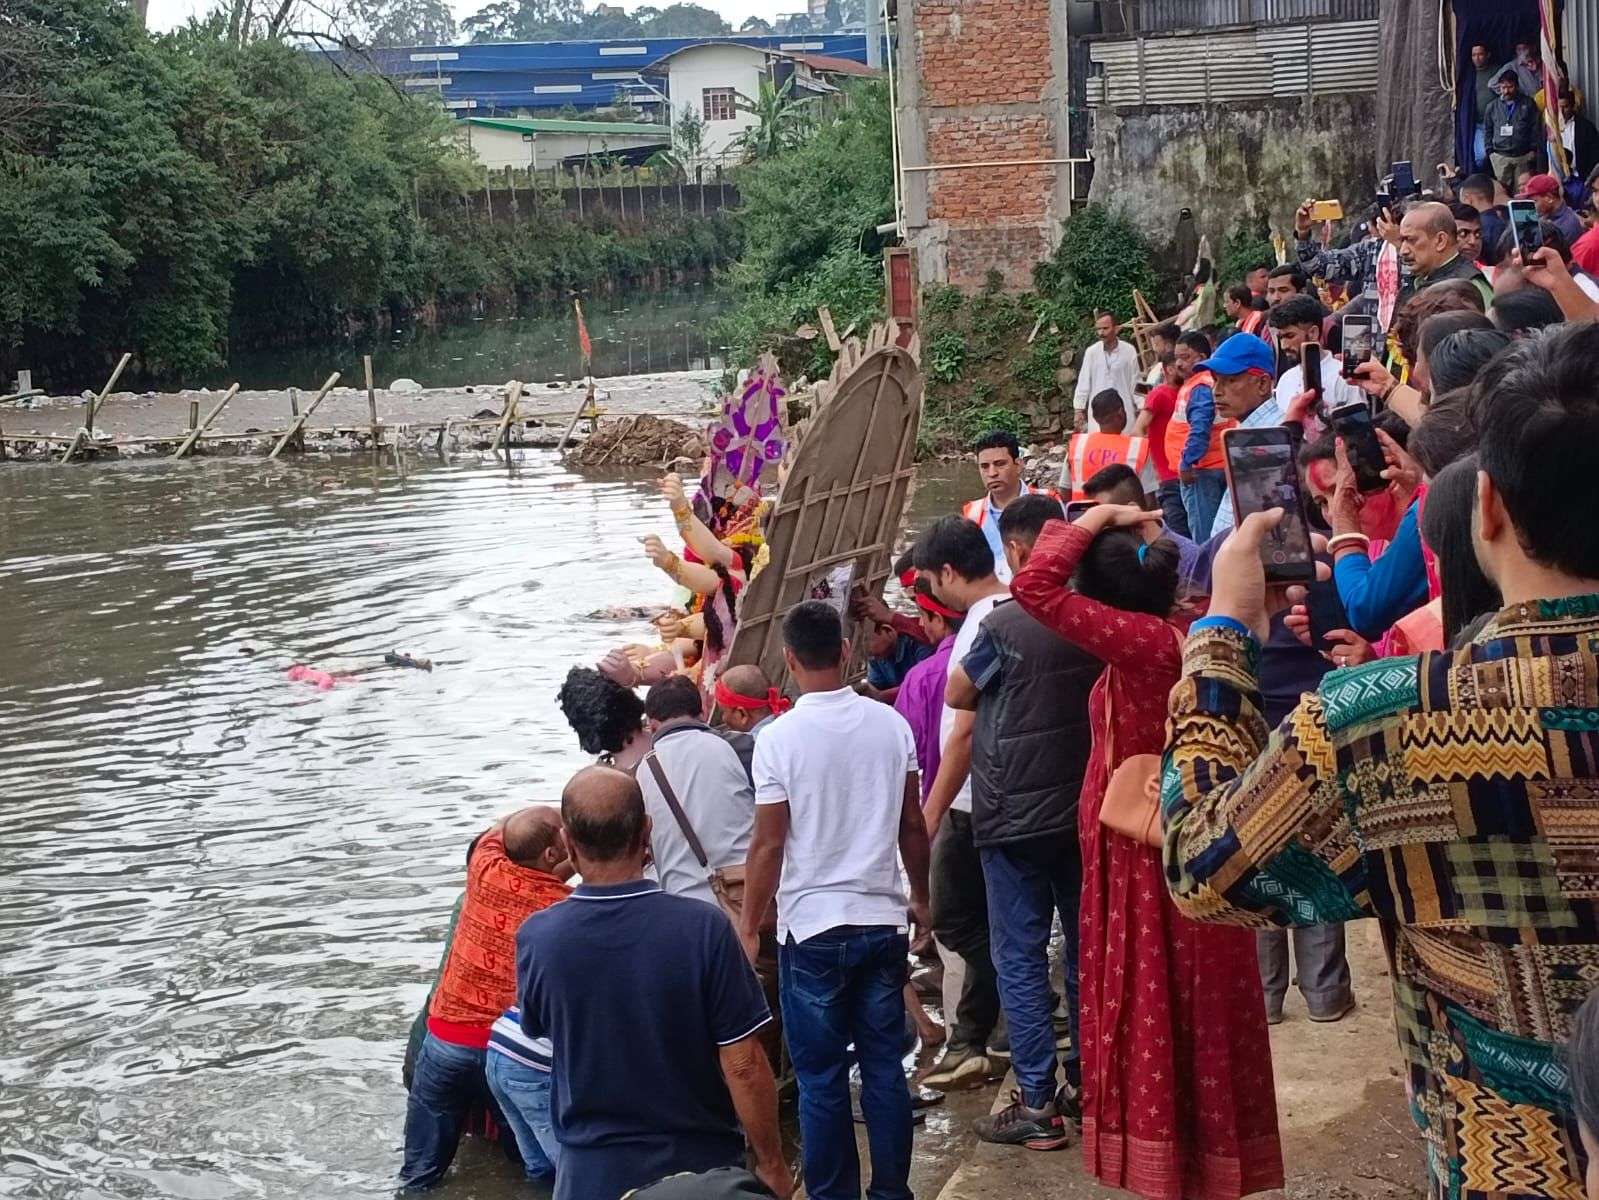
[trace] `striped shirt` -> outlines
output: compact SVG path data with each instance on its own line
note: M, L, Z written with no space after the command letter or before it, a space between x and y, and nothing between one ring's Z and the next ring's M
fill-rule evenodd
M539 1070L551 1071L553 1063L553 1048L549 1037L532 1038L522 1031L520 1007L511 1006L492 1024L487 1050L500 1053L523 1065Z

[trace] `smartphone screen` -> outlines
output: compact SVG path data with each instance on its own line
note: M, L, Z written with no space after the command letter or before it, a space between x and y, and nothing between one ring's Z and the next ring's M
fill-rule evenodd
M1336 434L1343 439L1350 464L1355 473L1357 486L1362 493L1373 493L1382 490L1388 485L1381 475L1387 464L1381 444L1378 440L1370 411L1365 403L1357 401L1334 410L1330 415L1330 422Z
M1399 196L1407 196L1418 191L1417 183L1411 161L1399 161L1391 164L1393 180L1392 190Z
M1326 653L1332 649L1332 644L1327 639L1327 634L1335 630L1349 628L1349 621L1335 582L1328 580L1310 583L1308 590L1307 608L1312 638L1312 646L1317 652Z
M1386 220L1392 220L1394 204L1394 198L1391 192L1381 191L1376 194L1375 202L1380 215Z
M1303 344L1300 351L1303 389L1316 393L1313 408L1318 414L1322 414L1324 407L1324 391L1322 377L1322 347L1313 341Z
M1223 434L1226 471L1236 519L1240 525L1250 513L1282 508L1286 515L1261 543L1261 556L1268 582L1284 583L1313 581L1316 573L1308 523L1305 516L1292 434L1281 426L1255 429L1230 429Z
M1511 200L1508 206L1513 237L1516 248L1520 251L1524 263L1530 254L1541 247L1541 232L1539 224L1540 219L1534 202L1525 200Z
M1341 321L1343 356L1343 375L1349 379L1361 364L1373 358L1375 349L1375 328L1373 318L1368 315L1345 315Z
M1068 522L1074 522L1095 506L1096 502L1091 500L1069 501L1065 507L1065 515Z

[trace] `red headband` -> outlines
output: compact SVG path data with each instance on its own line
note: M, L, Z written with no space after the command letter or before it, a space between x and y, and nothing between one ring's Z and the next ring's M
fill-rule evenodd
M724 681L717 679L714 689L714 699L719 706L730 709L749 710L769 708L774 715L781 715L791 707L791 703L774 688L769 688L765 697L750 697L735 693L728 689Z
M914 567L910 567L900 574L899 581L902 587L906 589L912 589L917 581L918 573Z
M924 611L934 615L940 616L948 620L960 619L965 615L944 605L932 596L924 593L918 592L915 596L915 601L918 607Z

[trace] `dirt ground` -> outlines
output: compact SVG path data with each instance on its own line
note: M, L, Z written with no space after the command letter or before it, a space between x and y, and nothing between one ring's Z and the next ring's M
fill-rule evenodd
M1392 1020L1389 976L1376 925L1364 922L1349 926L1349 954L1359 1006L1354 1014L1331 1026L1310 1023L1298 992L1289 993L1286 1021L1272 1031L1276 1087L1287 1179L1283 1195L1292 1200L1420 1200L1426 1193L1421 1144L1406 1107ZM1012 1200L1022 1197L1069 1200L1129 1195L1086 1177L1079 1147L1050 1154L979 1144L969 1131L970 1119L1007 1096L1010 1080L997 1090L956 1096L919 1132L912 1182L916 1195L944 1200Z

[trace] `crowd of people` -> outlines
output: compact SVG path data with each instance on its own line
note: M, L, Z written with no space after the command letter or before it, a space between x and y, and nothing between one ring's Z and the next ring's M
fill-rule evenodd
M1484 110L1492 174L1465 174L1447 196L1385 195L1340 247L1299 211L1289 260L1221 281L1225 320L1201 301L1150 329L1101 315L1073 396L1078 422L1059 479L1027 479L1018 440L996 431L971 447L984 494L921 530L897 561L891 592L804 601L781 613L784 679L726 660L743 590L765 565L755 477L726 493L664 481L683 550L651 538L645 551L693 600L661 625L662 642L570 671L559 702L594 764L571 778L556 807L523 808L482 834L468 851L465 892L412 1047L402 1184L418 1190L439 1182L469 1126L488 1129L562 1200L792 1194L796 1186L778 1117L780 1077L796 1086L799 1176L813 1200L859 1200L864 1178L855 1125L864 1124L872 1198L908 1199L915 1113L930 1089L985 1085L1012 1070L1016 1090L972 1132L998 1145L1047 1152L1079 1143L1091 1176L1153 1200L1225 1200L1284 1186L1270 1035L1296 978L1310 1021L1339 1022L1358 1002L1344 942L1347 922L1378 921L1391 970L1397 1050L1433 1196L1599 1196L1599 843L1599 312L1567 217L1592 223L1533 175L1514 187L1540 204L1541 246L1502 233L1505 176L1529 165L1495 132L1520 121L1504 69ZM1292 450L1264 503L1234 485L1227 450L1231 431L1269 431ZM1313 569L1299 585L1267 581L1283 527L1301 520L1312 529ZM942 1024L924 1009L914 966L941 979ZM916 1042L944 1049L919 1078L904 1065ZM867 679L853 681L851 637L867 645Z

